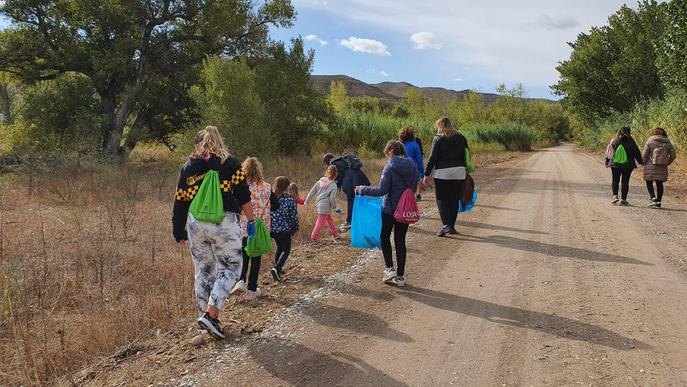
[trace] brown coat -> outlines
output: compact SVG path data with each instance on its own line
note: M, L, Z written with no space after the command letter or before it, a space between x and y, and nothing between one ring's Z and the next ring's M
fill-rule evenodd
M648 181L662 181L664 182L668 180L668 165L654 165L651 160L652 151L660 146L664 146L668 147L670 158L669 164L675 160L676 156L675 148L667 137L661 136L651 136L646 143L642 155L644 163L644 179Z

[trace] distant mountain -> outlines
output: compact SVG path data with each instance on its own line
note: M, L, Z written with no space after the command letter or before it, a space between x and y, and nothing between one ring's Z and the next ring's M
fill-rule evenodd
M348 95L356 97L365 96L387 99L395 102L400 101L401 97L387 93L376 87L351 77L343 75L313 75L311 78L311 86L315 89L325 94L329 94L329 91L332 81L343 82L346 88Z
M386 99L396 102L401 100L405 93L410 88L416 88L426 96L435 99L439 99L449 97L454 97L462 100L471 90L468 89L459 91L437 87L418 87L406 82L384 82L376 84L369 84L351 77L343 75L313 75L311 78L311 84L313 88L325 94L329 94L329 89L332 81L338 81L343 82L346 87L349 96L366 96ZM498 95L491 93L480 93L486 103L490 103L495 101ZM554 102L549 100L543 100L549 102Z

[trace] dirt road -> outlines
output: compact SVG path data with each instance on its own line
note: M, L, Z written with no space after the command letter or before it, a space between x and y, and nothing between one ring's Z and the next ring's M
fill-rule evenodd
M636 180L629 199L637 206L624 208L610 205L609 174L596 159L574 151L571 145L538 152L514 166L506 177L481 187L479 210L461 218L459 237L442 239L433 236L439 225L435 212L428 212L420 224L411 228L406 288L401 289L381 284L382 260L377 258L360 275L338 288L334 295L315 300L278 332L267 335L238 354L220 354L217 361L195 380L200 384L281 385L573 385L687 385L687 278L683 266L687 251L687 211L668 195L665 210L645 208L646 195Z

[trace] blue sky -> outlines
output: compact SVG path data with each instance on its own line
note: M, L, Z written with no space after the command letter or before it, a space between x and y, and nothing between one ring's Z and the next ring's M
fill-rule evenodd
M513 84L522 81L531 97L556 98L550 93L549 86L557 81L558 75L555 69L557 62L568 58L570 50L566 42L574 41L578 33L603 24L625 2L616 0L484 0L480 2L463 0L292 0L298 14L294 28L273 30L272 37L279 40L288 40L299 35L306 38L306 46L316 51L314 74L345 74L370 83L389 81L406 81L418 86L435 86L461 90L472 89L491 93L499 83ZM0 18L0 30L7 23Z
M288 40L296 36L309 37L305 44L316 51L314 74L344 74L371 83L390 81L406 81L418 86L436 86L454 89L473 89L491 93L499 83L513 84L522 81L531 97L554 98L548 87L559 79L555 69L557 62L569 58L570 50L566 42L574 41L578 33L603 24L625 2L613 0L518 0L486 0L479 2L467 0L292 0L298 14L295 28L275 30L271 33L274 39Z

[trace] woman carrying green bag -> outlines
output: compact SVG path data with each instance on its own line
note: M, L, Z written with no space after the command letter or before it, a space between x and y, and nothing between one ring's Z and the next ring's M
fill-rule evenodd
M199 315L197 323L201 332L206 332L217 339L224 339L225 335L218 318L219 312L240 275L242 264L242 233L239 221L242 210L248 220L248 237L255 235L255 219L250 201L250 193L239 161L234 157L230 156L216 127L209 126L197 133L195 140L196 153L192 154L182 168L178 181L173 209L173 233L176 240L182 246L189 244L195 270L195 284L196 304ZM209 180L215 177L211 171L216 171L219 185ZM218 211L218 202L222 202L223 217ZM217 194L219 189L221 199ZM193 205L193 211L189 211Z

